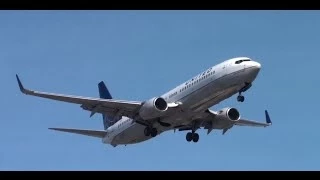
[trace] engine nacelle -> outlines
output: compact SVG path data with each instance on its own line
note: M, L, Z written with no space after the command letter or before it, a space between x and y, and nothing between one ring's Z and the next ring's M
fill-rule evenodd
M223 108L222 110L218 111L218 115L217 115L218 117L216 118L220 118L224 120L231 121L238 121L240 119L240 115L239 111L235 108Z
M146 101L142 106L140 109L139 114L141 118L145 120L155 118L160 116L168 109L168 105L164 98L159 97L155 97L151 99Z

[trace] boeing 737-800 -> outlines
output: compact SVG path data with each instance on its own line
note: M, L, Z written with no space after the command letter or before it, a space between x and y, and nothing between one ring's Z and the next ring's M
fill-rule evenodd
M214 129L220 130L224 133L235 125L246 126L265 127L271 125L271 121L267 111L265 111L266 122L264 123L242 118L238 110L232 107L227 107L217 111L210 110L209 108L238 93L237 99L240 103L244 101L243 93L249 89L259 73L261 66L259 63L247 57L238 57L227 60L208 69L160 96L154 97L144 101L136 101L118 100L113 98L102 80L98 85L100 98L87 97L50 93L31 90L24 88L17 74L16 76L21 93L70 103L80 104L83 109L91 112L90 117L97 113L102 114L104 130L75 129L63 128L49 128L49 129L101 138L103 143L110 144L115 147L118 145L125 145L138 143L155 137L163 132L171 130L189 131L186 135L186 141L198 142L200 136L195 132L201 128L206 129L208 134Z

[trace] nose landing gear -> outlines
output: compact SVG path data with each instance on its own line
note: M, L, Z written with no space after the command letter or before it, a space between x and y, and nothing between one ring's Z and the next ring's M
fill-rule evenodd
M244 102L245 98L245 97L241 95L241 93L247 91L250 87L251 89L252 83L245 83L245 86L241 89L239 91L239 95L237 97L237 101L240 102Z
M240 102L244 102L245 98L245 97L241 95L241 92L239 92L239 95L237 97L237 101Z

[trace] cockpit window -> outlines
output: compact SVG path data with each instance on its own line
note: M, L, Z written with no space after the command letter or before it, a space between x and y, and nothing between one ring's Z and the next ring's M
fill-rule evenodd
M235 61L235 64L239 64L245 61L252 61L249 59L243 59L245 60L241 60Z

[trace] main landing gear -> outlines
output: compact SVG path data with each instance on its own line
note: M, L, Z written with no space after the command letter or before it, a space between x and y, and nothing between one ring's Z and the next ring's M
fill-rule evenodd
M199 134L194 132L188 132L186 135L186 139L189 143L190 142L192 141L196 143L197 141L198 143L199 138Z
M155 128L149 127L147 126L144 130L144 135L146 136L150 136L151 134L151 137L155 137L158 133L157 129Z

